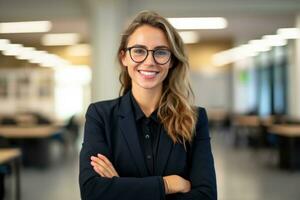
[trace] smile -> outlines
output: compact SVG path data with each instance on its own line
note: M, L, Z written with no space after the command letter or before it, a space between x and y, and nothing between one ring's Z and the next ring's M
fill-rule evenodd
M138 70L138 71L143 77L148 78L153 78L158 74L160 73L156 71L150 71Z

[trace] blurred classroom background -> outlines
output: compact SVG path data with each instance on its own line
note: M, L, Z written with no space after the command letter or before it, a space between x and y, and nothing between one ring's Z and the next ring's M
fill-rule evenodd
M300 0L253 0L249 1L233 0L91 0L0 0L0 189L0 195L6 194L4 199L40 200L65 199L80 200L78 181L78 157L83 135L84 115L89 104L96 101L118 97L119 88L118 77L119 68L116 59L116 54L121 32L133 16L142 10L153 10L168 18L178 30L186 45L191 66L190 74L193 89L195 93L195 104L206 108L208 112L217 177L219 200L300 200Z

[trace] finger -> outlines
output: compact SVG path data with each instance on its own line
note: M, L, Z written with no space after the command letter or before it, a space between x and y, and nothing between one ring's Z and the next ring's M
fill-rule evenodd
M102 177L106 177L95 165L93 168L96 173L97 173Z
M99 174L100 176L105 177L104 173L101 172L103 171L100 171L97 167L97 163L96 163L92 161L91 162L90 164L92 165L92 166L95 172Z
M107 157L101 154L97 154L98 158L102 159L107 165L112 166L114 166L112 164Z
M92 156L91 160L95 162L105 170L105 172L109 173L109 176L113 176L115 175L114 172L109 165L108 165L101 159L97 157Z
M91 158L92 162L93 161L99 165L100 165L106 168L110 168L109 167L104 161L97 157L93 156Z
M111 178L110 177L112 176L110 172L104 167L95 162L93 162L92 160L91 165L98 170L96 171L99 172L105 177Z
M96 155L107 164L107 167L108 165L110 169L115 176L119 176L117 172L112 164L107 157L101 154Z
M94 161L91 161L91 164L92 166L97 168L99 172L100 171L103 175L104 173L105 177L110 177L111 176L111 172L108 170L107 169L107 168L98 163Z

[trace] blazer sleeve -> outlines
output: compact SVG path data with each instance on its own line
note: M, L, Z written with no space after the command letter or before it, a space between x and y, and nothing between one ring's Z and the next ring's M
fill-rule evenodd
M199 108L198 121L196 127L196 133L191 149L192 149L191 154L189 179L191 183L191 191L187 193L178 193L169 199L176 200L217 200L217 193L216 178L213 157L211 149L210 139L208 127L208 121L206 112L204 108Z
M112 153L107 144L107 140L105 137L105 126L100 114L96 111L95 106L91 103L86 114L86 120L84 134L84 139L80 155L80 166L79 179L80 191L82 200L111 200L122 199L127 200L135 199L154 200L165 199L164 190L162 183L162 177L156 176L142 178L128 177L118 177L108 178L102 177L96 173L90 163L90 156L100 153L106 156L111 160Z

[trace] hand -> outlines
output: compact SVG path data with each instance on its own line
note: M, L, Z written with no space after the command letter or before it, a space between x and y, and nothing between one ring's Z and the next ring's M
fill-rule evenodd
M97 153L97 157L95 156L91 156L91 164L93 167L93 168L100 176L110 178L115 177L113 176L119 177L119 176L112 164L104 155L98 154Z
M166 194L181 193L185 193L190 191L191 190L191 186L190 181L187 180L177 175L172 175L163 177L163 178L164 181Z

